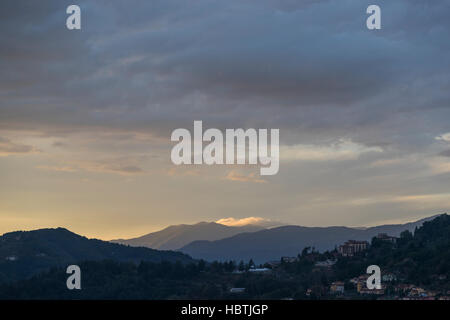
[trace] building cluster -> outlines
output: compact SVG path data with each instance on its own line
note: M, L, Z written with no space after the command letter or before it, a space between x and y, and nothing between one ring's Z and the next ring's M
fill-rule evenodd
M251 267L253 268L249 268L248 272L259 273L270 273L272 270L268 268L261 268Z
M397 283L397 276L392 273L383 273L382 278L381 289L367 289L367 281L370 275L364 274L349 280L349 287L346 288L346 282L342 281L335 281L330 284L329 287L317 286L307 289L306 296L309 297L314 295L319 296L325 296L329 294L337 296L344 296L356 298L355 292L359 296L375 296L379 299L408 300L450 300L450 290L446 292L441 292L429 290L411 284Z
M315 265L317 267L327 268L331 268L335 263L336 265L337 260L326 259L328 260L320 261L316 262Z
M360 276L350 279L350 282L356 287L356 291L361 295L382 295L385 293L386 285L382 283L381 288L382 289L368 289L367 286L367 280L369 276L368 274L364 274Z
M292 263L298 261L298 258L297 257L293 257L283 256L285 257L281 257L281 261L284 263Z
M330 293L333 294L344 294L345 289L344 286L344 282L340 281L336 281L332 283L330 287Z
M410 284L399 284L394 287L395 292L402 296L404 300L436 300L439 293L435 291L427 290L417 286ZM446 300L450 299L448 296L441 295L439 299Z
M377 299L392 299L415 300L450 300L450 292L436 292L428 290L409 284L398 283L403 280L398 278L396 274L389 272L382 272L381 279L381 289L369 289L367 286L367 281L370 275L364 274L349 280L350 284L343 281L334 281L329 286L325 285L317 285L307 289L306 294L307 297L332 295L353 297L360 296L377 296ZM369 241L355 240L349 240L338 247L337 252L331 253L331 258L318 261L317 257L308 254L308 256L317 268L322 268L322 270L331 269L334 264L338 261L338 256L345 257L351 257L368 249L369 245ZM282 257L279 261L268 261L267 265L271 267L276 267L283 263L292 263L300 260L296 257ZM396 243L398 239L385 233L380 233L374 238L391 243ZM436 275L436 279L443 281L447 279L446 275ZM260 272L266 272L272 269L263 268ZM347 289L351 289L346 291L346 285L348 285Z
M352 240L348 240L348 241L338 247L338 253L342 256L347 257L351 257L355 255L356 253L364 251L367 249L369 245L368 241ZM376 237L376 239L392 243L396 243L396 242L398 238L391 236L390 236L385 233L379 233Z
M394 243L397 241L397 238L392 236L390 236L385 233L379 233L376 237L376 239L389 242Z
M367 241L349 240L348 241L338 247L338 250L339 254L345 257L350 257L359 252L361 252L367 249L369 244Z

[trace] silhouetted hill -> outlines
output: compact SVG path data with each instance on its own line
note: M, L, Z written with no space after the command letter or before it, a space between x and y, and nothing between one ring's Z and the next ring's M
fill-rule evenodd
M124 239L111 240L111 242L125 244L132 246L142 246L155 249L168 250L176 250L196 240L217 240L233 236L240 233L260 231L264 229L263 227L252 225L248 225L240 227L233 227L211 222L202 222L191 225L184 224L180 225L170 226L160 231L155 232L136 238L124 240Z
M193 261L190 257L178 252L164 251L160 251L147 248L138 248L121 245L95 239L89 239L71 232L68 229L59 228L55 229L43 229L32 231L20 231L7 233L0 237L0 281L25 278L54 266L62 266L83 261L113 260L118 261L138 262L142 260L147 261L158 262L164 260L171 261L175 261L179 260L183 262Z
M360 228L336 227L316 227L284 226L251 233L240 234L227 238L215 241L194 241L179 250L195 258L211 261L242 260L247 261L252 258L256 263L263 263L272 260L278 260L283 256L296 256L304 248L310 246L319 251L332 250L338 245L350 239L357 240L370 240L379 233L386 233L392 236L399 236L402 231L407 230L414 231L415 228L422 225L424 221L431 220L437 216L432 216L412 223L393 225L385 225L362 229Z

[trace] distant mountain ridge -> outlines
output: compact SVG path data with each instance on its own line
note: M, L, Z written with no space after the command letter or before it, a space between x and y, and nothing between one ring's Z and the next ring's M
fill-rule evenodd
M179 250L197 259L204 259L209 261L242 260L247 261L252 258L256 263L263 263L272 260L278 260L283 256L295 256L308 246L320 251L330 250L350 239L357 240L370 240L379 233L386 233L392 236L399 236L401 232L406 230L413 231L417 227L421 226L425 222L433 219L440 215L436 215L413 222L404 224L392 225L384 225L362 229L358 228L340 227L315 227L285 226L268 229L250 233L238 234L234 236L214 241L194 241Z
M378 226L364 229L343 227L315 227L285 226L266 229L257 226L231 227L215 223L200 223L193 225L173 226L137 239L150 241L161 248L180 246L179 252L169 251L161 251L143 247L134 247L83 237L63 228L9 232L0 237L0 282L17 280L26 278L55 266L65 266L83 261L113 260L117 262L164 261L179 261L186 263L193 261L190 256L197 259L214 260L248 260L252 258L256 263L263 263L270 260L279 260L281 256L295 256L305 247L310 246L322 251L331 249L349 239L368 240L379 233L386 233L395 237L405 230L413 231L425 221L432 220L434 216L406 224ZM196 240L209 237L216 240Z
M325 255L311 254L302 255L300 261L282 265L260 276L249 271L238 275L230 275L236 266L228 263L202 264L144 263L138 265L109 261L92 261L79 263L82 272L82 290L66 290L65 285L67 275L64 267L53 268L30 279L7 284L0 284L0 300L125 300L160 300L251 299L255 300L296 299L356 300L373 300L373 297L358 294L356 288L347 287L344 295L329 294L328 288L336 280L346 283L366 272L367 266L372 263L380 266L383 274L392 274L397 280L393 283L383 280L387 292L379 298L391 300L403 299L403 295L397 296L398 289L415 288L404 293L407 299L422 300L416 292L423 293L424 298L444 300L448 296L450 273L450 215L441 215L417 229L413 236L406 234L395 245L381 241L373 241L364 255L358 255L352 258L339 258L337 263L331 268L317 268L313 265L327 257ZM230 292L230 285L245 288L245 292L238 294Z
M207 240L212 241L230 237L240 233L253 232L264 230L264 227L254 225L236 226L228 226L212 222L202 222L191 225L186 224L170 226L162 230L139 237L130 239L120 239L112 240L110 242L124 244L132 246L141 246L161 250L177 250L194 241L201 240Z
M134 262L146 261L157 262L164 260L175 262L173 261L189 262L193 260L190 257L179 252L167 251L160 251L147 248L136 248L94 239L90 239L76 234L64 228L57 228L55 229L42 229L31 231L19 231L7 233L0 237L0 282L26 278L32 275L48 269L55 266L65 266L83 261L91 261L108 260Z

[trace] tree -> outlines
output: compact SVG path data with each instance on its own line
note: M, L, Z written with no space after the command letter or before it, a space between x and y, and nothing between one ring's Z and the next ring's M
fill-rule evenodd
M205 266L206 264L204 260L202 258L198 263L198 267L199 271L203 271L205 270Z
M303 258L304 257L307 256L310 248L309 246L307 247L306 247L303 249L301 254Z

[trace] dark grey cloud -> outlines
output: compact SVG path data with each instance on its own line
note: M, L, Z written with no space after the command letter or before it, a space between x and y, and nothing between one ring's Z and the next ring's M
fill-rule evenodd
M440 156L446 157L450 157L450 149L448 150L446 150L439 153Z
M448 40L450 4L446 1L376 1L382 8L383 30L371 32L365 28L365 10L372 1L206 1L79 1L82 11L82 31L65 30L65 9L70 1L1 1L0 33L2 44L0 51L0 95L0 125L5 128L24 129L58 133L98 128L150 131L167 137L172 128L191 125L193 119L202 119L210 127L264 126L281 128L287 143L307 141L325 141L343 136L368 145L381 143L411 150L423 148L438 134L449 131L450 46Z
M414 219L431 213L448 211L449 155L450 83L450 2L446 0L226 0L127 0L45 0L1 0L0 5L0 134L0 156L15 153L13 157L1 157L3 211L17 210L21 228L32 202L34 212L48 212L51 223L89 221L94 210L109 233L114 228L124 229L120 215L126 214L127 222L139 220L139 227L223 218L234 212L239 217L258 216L305 225L349 225L386 223L385 219ZM194 169L173 167L170 161L170 132L177 127L191 128L193 120L204 120L204 127L233 128L239 127L280 128L281 150L292 150L291 155L281 154L280 172L263 183L254 183L251 188L243 180L259 181L256 168L201 167ZM66 7L74 2L82 8L82 31L69 31L65 29ZM382 8L382 30L370 31L365 28L366 7L374 2ZM23 190L34 190L28 200L23 202ZM27 155L41 149L39 156ZM39 224L46 220L39 214ZM182 196L174 200L174 193Z

